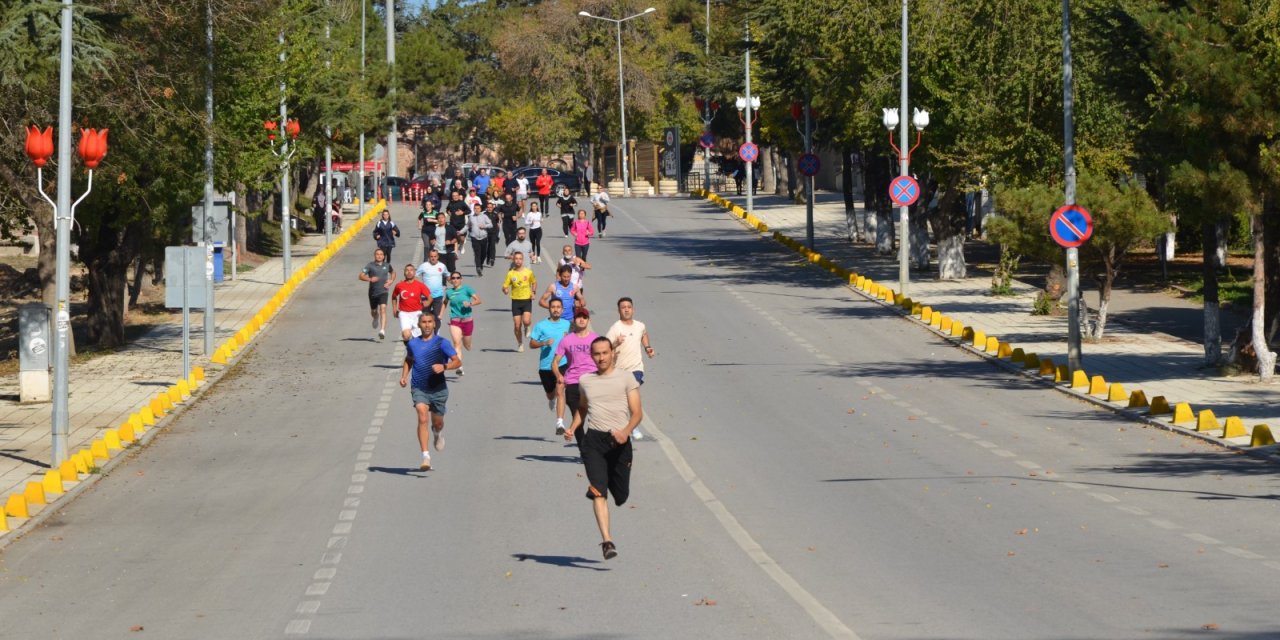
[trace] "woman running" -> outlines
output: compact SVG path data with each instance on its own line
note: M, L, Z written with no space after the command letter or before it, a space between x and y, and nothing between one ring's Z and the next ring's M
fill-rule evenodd
M444 294L449 304L450 316L450 331L455 351L461 352L463 348L470 352L472 345L472 338L474 325L473 314L474 307L481 304L481 300L473 288L468 285L463 284L460 272L454 271L449 277L449 285ZM459 376L465 375L463 368L459 367L458 372Z
M528 231L532 248L531 253L531 263L536 264L540 263L541 250L540 245L543 233L541 225L543 216L538 202L530 202L530 210L524 214L523 219L524 225Z
M574 237L574 252L575 256L585 261L589 250L590 238L595 234L590 221L587 218L587 214L585 210L579 210L577 213L577 218L571 226L570 231Z

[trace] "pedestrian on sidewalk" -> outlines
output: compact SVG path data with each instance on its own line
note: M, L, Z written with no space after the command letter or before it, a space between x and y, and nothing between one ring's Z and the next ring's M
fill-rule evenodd
M574 238L574 255L579 258L585 261L589 250L590 240L594 233L591 223L587 218L586 210L579 210L577 214L577 218L571 226L570 230Z
M393 249L396 245L396 240L400 235L400 231L396 223L391 220L391 212L385 209L381 214L380 220L375 224L372 235L378 247L383 250L386 262L390 263Z
M567 428L563 420L565 408L573 413L573 422L579 419L579 383L582 376L587 373L595 372L597 368L590 355L592 341L600 336L590 330L590 311L585 307L577 307L572 310L574 318L571 324L571 332L563 337L557 346L551 369L559 384L563 386L564 404L558 409L557 434L561 428L565 428L564 436L567 440L573 438L573 432Z
M450 316L450 332L455 350L460 353L463 349L470 351L472 347L472 339L474 328L473 313L476 306L480 305L482 301L474 289L469 285L463 284L463 279L460 272L454 271L449 278L449 286L446 290L446 298L449 304ZM463 367L458 367L458 376L465 375Z
M596 231L602 238L606 236L607 219L611 214L609 210L610 198L606 190L602 186L590 199L593 205L596 228Z
M645 323L634 319L634 301L629 297L622 297L616 302L619 318L605 333L612 343L615 351L615 365L618 369L630 373L640 385L644 384L644 364L642 354L651 359L657 354L650 342ZM643 435L637 427L632 434L636 440L643 439Z
M389 294L396 277L395 271L387 260L385 251L380 248L375 250L372 262L366 264L359 275L359 279L368 283L368 295L372 320L372 328L376 331L380 340L385 338L386 312Z
M420 470L431 470L431 458L428 443L428 424L434 435L434 447L438 453L445 449L445 441L442 434L447 410L448 391L445 370L462 368L462 360L450 342L436 334L437 323L435 316L423 313L418 320L421 336L412 338L407 344L407 353L402 368L400 387L407 387L412 379L410 390L412 403L417 415L417 434L422 454Z
M418 335L418 319L424 309L424 300L430 305L431 293L424 283L417 279L414 265L410 263L404 266L404 279L395 284L391 298L392 311L399 321L401 332L402 340L407 342L411 337Z
M552 298L547 306L549 314L548 318L540 321L535 325L530 335L529 347L540 349L539 370L539 379L548 402L548 408L557 418L556 435L564 435L566 428L563 422L564 406L564 388L560 380L564 375L567 364L561 365L558 370L559 375L552 370L555 353L560 341L571 329L571 321L562 317L563 304L558 298Z
M536 289L536 276L532 270L524 266L524 252L516 251L510 255L512 265L503 283L502 288L503 293L510 295L514 334L517 342L516 352L524 352L524 339L530 331L532 323L532 302L533 294Z
M562 225L562 231L563 237L568 237L570 232L570 227L573 221L574 215L574 209L578 203L576 199L571 193L567 186L562 185L557 198L557 205L559 209Z
M472 214L468 217L467 236L471 241L475 263L476 276L481 276L490 256L489 252L491 247L489 235L494 232L491 219L486 214L482 206L476 206Z
M607 560L617 556L616 546L611 539L608 496L612 492L615 505L621 506L628 500L630 475L633 459L631 435L643 418L639 384L633 376L615 367L615 353L612 342L608 338L598 337L590 343L590 354L597 371L583 375L579 382L580 392L577 410L566 438L576 437L589 485L585 496L592 501L596 522L602 538L601 546L603 557Z

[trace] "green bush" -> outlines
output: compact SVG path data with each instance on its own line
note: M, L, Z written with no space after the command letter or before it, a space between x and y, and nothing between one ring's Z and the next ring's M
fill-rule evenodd
M263 224L252 249L256 254L274 256L283 254L281 225L274 223ZM291 229L291 241L295 244L301 240L304 234L297 229Z

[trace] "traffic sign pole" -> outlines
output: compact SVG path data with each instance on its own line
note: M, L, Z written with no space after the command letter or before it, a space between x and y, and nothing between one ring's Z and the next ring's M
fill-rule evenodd
M805 180L806 202L806 230L807 246L811 251L815 251L814 226L814 205L813 201L814 195L814 175L806 175ZM806 95L804 111L804 130L805 154L806 158L812 157L812 124L809 101Z
M1073 78L1070 42L1070 19L1069 0L1062 1L1063 22L1063 76L1064 126L1065 204L1069 206L1075 204L1076 192L1076 170L1074 156L1073 105ZM1078 247L1069 247L1066 252L1068 311L1068 367L1072 372L1082 370L1080 302L1079 297L1079 269Z

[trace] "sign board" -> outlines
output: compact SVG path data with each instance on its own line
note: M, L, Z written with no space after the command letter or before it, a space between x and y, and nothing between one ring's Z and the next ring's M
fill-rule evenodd
M1090 238L1093 232L1093 225L1091 216L1087 210L1077 205L1067 205L1058 209L1051 215L1049 227L1051 235L1057 244L1065 248L1073 248L1081 246Z
M819 158L816 154L810 153L805 153L800 156L797 162L797 167L802 174L807 177L813 177L820 171L821 163Z
M206 298L206 249L202 246L170 246L165 248L165 306L169 308L184 308L184 285L185 289L186 306L190 308L204 308Z
M203 204L192 207L192 242L198 244L220 242L226 245L230 245L230 220L231 202L224 199L217 199L214 201L213 214L205 218ZM207 238L203 235L202 231L209 233Z
M900 176L892 179L889 189L890 198L893 203L899 206L910 206L918 200L920 195L920 187L917 181L913 178L909 176Z
M50 321L50 308L40 303L30 303L18 306L19 322L19 358L21 371L48 371L50 367L50 349L52 340Z
M753 162L759 157L759 148L753 143L745 143L739 147L739 157L745 162Z
M715 140L714 136L709 132L705 132L699 139L699 145L706 149L710 149L714 146Z
M662 169L662 174L667 177L678 179L680 168L680 147L679 142L680 136L678 127L671 127L664 129L663 142L663 150L661 155Z

